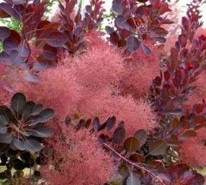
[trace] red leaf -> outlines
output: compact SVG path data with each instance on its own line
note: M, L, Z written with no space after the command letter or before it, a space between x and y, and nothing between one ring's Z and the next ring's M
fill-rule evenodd
M165 71L164 74L164 78L167 82L170 78L170 75L168 71Z
M187 130L185 131L181 134L180 139L184 140L192 137L194 137L198 134L193 130Z
M185 47L187 43L187 37L183 34L181 34L180 36L179 34L178 41L180 43L181 47Z
M155 28L154 28L150 30L150 36L153 37L165 37L168 33L168 31L163 28L159 27Z

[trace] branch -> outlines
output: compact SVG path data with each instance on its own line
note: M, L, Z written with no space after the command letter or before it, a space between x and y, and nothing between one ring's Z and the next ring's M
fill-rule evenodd
M105 147L114 153L123 160L129 164L136 167L137 168L148 173L149 174L159 181L162 185L166 185L161 178L160 178L155 174L149 170L142 166L136 163L132 162L131 161L127 159L119 153L109 145L107 143L103 143L104 147Z

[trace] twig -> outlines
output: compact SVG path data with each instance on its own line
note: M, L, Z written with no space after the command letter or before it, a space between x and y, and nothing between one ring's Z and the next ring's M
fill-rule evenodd
M148 173L156 179L163 185L166 185L161 178L160 178L152 172L144 167L127 159L119 153L109 145L107 143L103 143L103 144L106 148L110 150L114 153L119 157L125 161L126 162L133 166L137 167L139 169Z

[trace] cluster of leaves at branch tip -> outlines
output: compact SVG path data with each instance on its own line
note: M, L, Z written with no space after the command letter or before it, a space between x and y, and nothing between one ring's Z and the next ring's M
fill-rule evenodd
M121 161L119 168L119 173L122 177L125 185L139 185L143 182L152 183L154 177L162 181L162 184L169 184L175 182L180 182L192 185L196 180L200 184L204 184L204 178L199 174L195 171L191 171L189 167L185 164L177 163L179 164L170 166L166 160L165 156L169 155L169 144L162 139L152 140L150 135L148 135L146 131L142 129L136 131L133 136L126 136L126 132L124 126L124 122L122 121L117 124L116 117L112 116L107 119L106 121L101 124L99 118L97 117L92 120L91 119L85 120L81 119L75 128L78 132L81 129L90 129L90 133L94 133L97 134L100 143L107 149L112 149L109 147L113 147L112 151L116 153L120 158L119 162ZM71 118L67 117L65 121L68 127L71 123ZM152 172L160 168L162 173L156 174ZM112 135L108 134L105 130L112 131ZM133 170L131 172L130 167L132 166ZM148 166L145 169L145 163ZM138 172L134 171L135 168ZM147 173L144 172L147 171Z
M41 140L42 138L46 138L51 136L52 132L48 127L43 124L52 119L54 115L54 111L48 108L44 109L42 104L36 104L31 101L27 101L25 97L22 93L16 93L12 98L10 107L3 105L0 106L0 143L7 144L11 149L32 152L39 152L43 147Z
M27 4L27 1L17 1L19 2L7 1L0 4L0 18L13 18L18 21L23 25L20 33L14 30L10 30L6 27L0 27L0 40L3 44L4 51L0 55L1 59L8 64L12 65L16 65L24 69L28 68L28 65L26 63L29 57L30 53L30 46L29 42L32 42L38 49L42 51L37 59L38 63L34 67L34 69L40 70L46 65L52 65L56 63L57 57L57 51L59 48L67 50L67 51L72 54L86 47L84 39L85 33L98 28L98 25L102 22L104 9L102 7L103 1L99 0L97 1L95 0L91 1L91 5L86 5L86 11L85 16L86 17L82 18L80 7L76 14L74 18L73 17L74 10L77 0L71 1L66 1L64 7L63 3L59 2L60 13L59 15L59 22L54 22L44 19L44 13L46 10L47 4L49 4L49 1L40 1L36 0L32 3ZM15 53L16 58L12 58Z
M161 26L164 24L170 24L173 22L161 15L167 12L172 11L169 8L167 3L158 1L151 1L147 0L143 1L130 1L124 0L122 1L118 0L114 0L112 4L112 9L113 13L112 16L114 20L115 25L114 27L106 26L106 30L109 35L110 42L120 47L126 48L127 52L131 53L136 52L139 48L147 55L151 53L150 48L146 44L146 40L153 40L154 42L158 42L162 43L166 42L165 36L169 33Z

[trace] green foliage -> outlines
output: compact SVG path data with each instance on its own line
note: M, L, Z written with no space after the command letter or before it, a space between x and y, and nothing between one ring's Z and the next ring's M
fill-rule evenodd
M4 51L3 50L3 45L0 41L0 52Z
M50 16L51 18L55 15L52 15L54 10L55 5L56 5L61 1L59 0L49 0L46 5L46 12L45 10L44 14L47 20L48 19L49 19Z
M12 17L10 18L3 18L5 19L1 18L0 20L0 24L1 23L7 27L12 30L14 30L21 34L22 29L22 25L23 26L21 22L16 19Z

